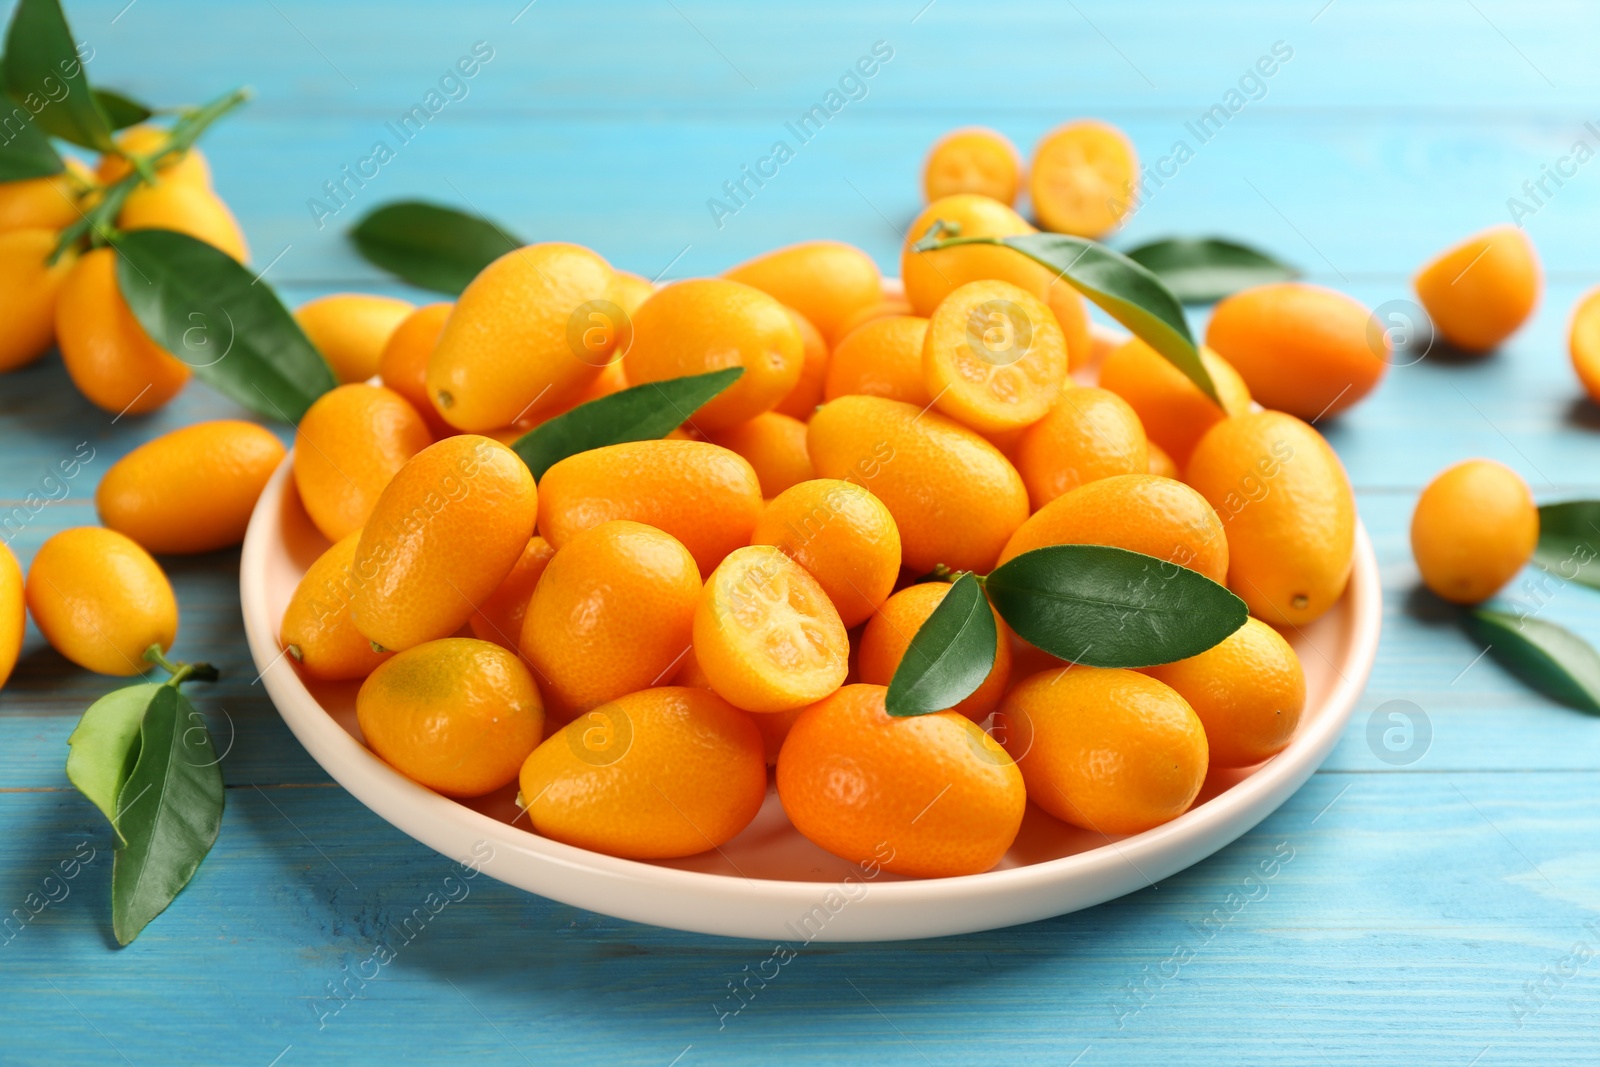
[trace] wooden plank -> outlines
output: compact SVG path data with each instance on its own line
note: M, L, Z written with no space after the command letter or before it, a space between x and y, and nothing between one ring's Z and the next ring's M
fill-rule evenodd
M816 1064L970 1062L977 1058L1063 1064L1088 1046L1083 1062L1144 1062L1181 1046L1187 1061L1208 1064L1382 1061L1468 1062L1490 1045L1498 1062L1578 1062L1591 1050L1597 993L1589 963L1549 990L1544 1007L1517 1015L1525 984L1555 970L1577 942L1600 945L1594 890L1600 779L1594 772L1548 774L1538 803L1531 803L1525 776L1463 772L1446 775L1321 774L1277 813L1231 848L1158 886L1090 911L1008 930L935 941L875 946L797 946L794 960L762 968L773 946L660 931L549 903L481 877L449 887L460 870L391 829L338 789L231 789L219 846L178 901L128 950L108 948L106 834L93 811L59 794L0 794L0 903L19 908L61 861L96 848L95 859L6 945L0 989L26 1027L10 1027L8 1056L15 1062L120 1062L163 1062L162 1052L183 1048L185 1062L267 1063L292 1045L282 1062L434 1063L440 1054L504 1063L611 1063L663 1065L692 1045L682 1062L748 1062L779 1047ZM457 897L403 940L400 923L433 892ZM764 970L774 977L735 1015L728 984ZM345 1002L329 997L351 973L372 977ZM368 963L380 943L395 949L391 964Z
M81 33L98 48L90 70L97 77L165 102L198 99L239 81L258 85L267 104L300 112L382 113L417 98L477 39L490 43L496 56L471 86L471 103L504 110L597 111L652 117L692 111L780 111L818 98L856 57L881 38L897 49L887 77L871 91L888 105L958 118L992 109L1043 107L1098 113L1112 107L1188 107L1217 100L1277 40L1296 50L1283 80L1274 79L1267 101L1320 108L1380 107L1497 108L1579 101L1598 81L1581 50L1568 44L1591 35L1600 23L1592 6L1574 0L1536 5L1480 0L1477 8L1435 0L1396 6L1376 0L1311 0L1291 5L1258 0L1153 7L1094 0L1068 5L1036 5L1015 0L981 5L888 1L766 9L754 19L737 0L613 4L602 14L579 5L469 2L442 8L361 0L340 5L336 14L310 0L278 0L273 11L185 2L143 5L119 15L126 0L88 0L71 5ZM151 54L183 56L184 62L152 66Z
M903 230L921 209L920 164L930 144L957 122L941 112L898 115L868 99L859 112L844 111L805 143L788 131L787 116L695 115L643 121L634 116L550 117L448 111L404 145L376 118L280 116L249 108L207 136L221 191L244 217L260 264L291 248L268 276L276 281L330 282L380 277L357 261L341 235L359 216L385 200L419 196L488 214L528 240L569 239L592 246L622 267L654 277L713 273L777 245L825 236L858 243L895 274ZM1409 276L1435 253L1483 226L1511 221L1510 197L1538 209L1522 219L1554 275L1592 285L1600 272L1583 224L1600 205L1600 162L1585 165L1560 188L1548 182L1536 205L1522 183L1537 180L1581 138L1600 149L1583 110L1562 108L1497 119L1479 114L1344 114L1310 117L1288 110L1244 111L1203 144L1190 129L1188 113L1106 115L1125 129L1146 162L1173 175L1147 184L1142 207L1114 241L1125 246L1170 233L1218 232L1274 250L1325 283L1344 288L1375 278L1407 297ZM990 119L1028 152L1039 135L1076 111ZM756 168L780 140L795 154L758 187L740 168ZM349 179L381 139L395 152L392 160ZM1180 139L1194 154L1180 165L1171 158ZM707 205L715 197L733 214L714 213ZM723 183L745 181L737 200ZM324 189L331 180L343 183L337 199ZM283 147L263 155L263 142Z
M1595 484L1591 472L1600 454L1600 411L1584 398L1566 354L1566 311L1588 286L1564 281L1550 285L1539 313L1498 354L1486 359L1460 362L1439 349L1412 365L1396 364L1372 397L1341 417L1319 426L1343 457L1356 487L1366 490L1417 490L1445 466L1476 454L1499 459L1519 470L1543 500L1570 497ZM6 464L0 466L0 509L14 509L34 493L37 500L67 492L63 500L87 501L100 472L133 447L169 430L199 419L249 416L199 383L191 384L173 404L150 416L117 418L90 405L72 388L57 358L52 357L8 377L0 397L0 418L13 434ZM1400 315L1415 315L1403 283L1363 282L1347 288L1372 306L1388 306ZM94 452L85 477L53 484L60 462L71 460L85 442ZM285 299L291 306L340 286L284 286ZM398 294L404 288L388 283L364 288ZM1203 335L1203 313L1195 316L1195 332Z

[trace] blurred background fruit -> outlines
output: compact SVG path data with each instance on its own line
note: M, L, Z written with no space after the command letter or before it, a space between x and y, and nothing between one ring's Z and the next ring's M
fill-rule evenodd
M96 508L103 524L132 538L153 554L184 554L206 552L241 544L258 497L286 454L276 435L256 424L237 420L218 420L186 426L157 438L128 453L105 472L95 492Z
M938 140L929 152L923 168L923 189L926 200L932 202L947 196L967 193L985 196L1007 205L1014 203L1020 185L1022 166L1020 156L1012 143L996 131L979 126L953 130Z
M6 545L0 543L0 688L9 678L22 650L26 621L24 578L16 557Z
M212 184L211 169L203 153L199 148L192 147L184 152L166 160L155 169L159 180L209 189ZM170 131L152 124L140 124L120 132L115 139L118 147L124 154L149 157L166 146L170 139ZM100 157L95 175L102 184L109 185L119 180L131 172L132 168L124 156L108 153Z
M757 288L801 314L818 329L829 345L836 344L843 335L845 322L862 310L883 300L881 276L874 261L858 248L838 241L808 241L774 250L727 270L723 277Z
M108 247L87 252L70 268L55 303L55 334L63 362L76 387L94 404L116 415L146 413L160 408L182 389L192 375L189 367L148 337L121 296L116 279L116 253Z
M1528 486L1518 474L1500 463L1476 458L1453 465L1434 478L1419 496L1412 518L1410 534L1412 550L1424 582L1434 593L1451 602L1473 604L1488 599L1529 562L1539 537L1539 514Z
M1284 411L1306 420L1335 416L1374 390L1386 371L1390 352L1387 336L1360 302L1333 290L1301 283L1281 283L1248 288L1217 303L1206 329L1205 343L1239 373L1253 398L1265 407Z
M81 163L69 159L64 170L52 176L13 181L0 182L0 233L26 229L61 230L79 220L81 216L80 202L91 187L92 177Z
M1034 211L1045 230L1097 239L1114 229L1137 203L1139 168L1134 148L1126 136L1113 125L1094 120L1077 120L1060 126L1043 137L1037 145L1029 169L1029 186Z
M1439 335L1448 343L1467 352L1484 352L1496 347L1523 324L1536 306L1544 284L1537 254L1525 232L1515 226L1504 224L1487 229L1442 252L1419 271L1413 281L1421 302Z
M309 301L295 311L294 317L313 344L327 360L341 383L364 382L378 373L385 348L397 329L416 309L411 303L400 299L357 293L336 293Z
M1600 403L1600 287L1585 293L1574 306L1568 332L1569 353L1573 367L1585 391L1591 400Z
M0 230L0 318L8 325L0 338L0 372L15 370L36 360L48 350L56 335L56 311L59 295L78 258L70 251L53 265L46 263L59 238L53 230L29 227Z
M226 204L209 187L168 180L155 185L140 185L128 194L117 220L118 226L124 230L163 229L184 233L210 244L242 263L249 259L248 246L239 224Z

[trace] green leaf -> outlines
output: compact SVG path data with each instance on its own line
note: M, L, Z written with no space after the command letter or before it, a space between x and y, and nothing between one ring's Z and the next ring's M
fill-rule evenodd
M147 121L153 114L153 109L118 91L106 89L94 89L93 95L102 112L113 130L119 130Z
M1215 387L1201 359L1180 303L1156 275L1124 255L1094 241L1063 234L1040 232L1001 238L981 237L924 238L914 250L926 250L971 243L996 244L1011 248L1049 268L1184 373L1212 400L1219 400Z
M1243 601L1225 587L1192 570L1146 555L1108 546L1072 544L1039 548L1015 557L989 575L984 585L997 612L1024 640L1045 651L1072 662L1101 667L1140 667L1170 662L1196 655L1217 644L1244 624L1249 613Z
M483 268L501 256L526 244L493 222L455 209L420 201L403 201L378 206L351 229L350 236L363 258L415 285L457 296Z
M5 71L7 93L27 111L32 112L44 131L78 145L103 152L112 149L111 128L94 97L59 0L20 0L13 14L5 42Z
M965 572L952 583L948 592L916 632L890 682L886 698L887 714L900 717L920 715L952 708L978 689L993 667L998 637L993 613L976 576Z
M28 114L26 109L0 96L0 183L52 176L65 170L65 162L49 141L49 137Z
M118 827L117 797L133 769L139 750L140 725L153 698L163 685L147 682L115 690L96 701L86 710L68 740L70 748L66 764L66 773L73 786L100 810L117 834L119 843L124 840Z
M1600 589L1600 513L1600 501L1581 500L1543 505L1539 509L1539 536L1533 559L1562 578Z
M1470 634L1488 647L1489 654L1532 687L1555 700L1591 714L1600 714L1600 654L1588 643L1567 629L1546 621L1480 608L1463 614L1462 623Z
M211 739L198 712L175 685L162 685L150 704L142 725L138 761L119 795L120 827L127 844L115 854L112 882L113 931L119 943L125 946L172 901L190 879L218 836L224 805L223 780Z
M1150 270L1184 303L1211 304L1244 288L1296 278L1299 273L1296 269L1250 247L1221 238L1169 238L1141 245L1126 252L1127 257Z
M683 424L703 405L733 384L745 371L741 366L635 386L577 406L543 423L518 439L512 447L538 479L559 460L586 451L613 444L662 438Z
M49 136L39 126L28 109L4 96L0 96L0 182L18 181L50 176L65 171L65 162L50 142ZM0 93L4 93L7 80L4 56L0 54Z
M248 409L269 418L296 424L313 401L339 384L330 367L268 285L222 251L184 233L154 229L129 232L116 238L118 288L148 336L191 367L197 377Z

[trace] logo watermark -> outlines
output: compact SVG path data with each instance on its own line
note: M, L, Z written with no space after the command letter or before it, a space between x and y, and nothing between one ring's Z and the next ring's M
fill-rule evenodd
M57 863L50 873L44 876L38 890L28 892L21 907L15 908L0 921L0 931L5 935L0 945L8 945L40 914L53 904L63 903L70 895L72 882L84 868L93 862L97 855L97 851L86 840L75 847L73 855Z
M799 147L807 145L850 103L865 100L870 90L869 83L894 56L894 49L887 41L879 40L871 45L870 54L859 57L854 65L843 72L835 85L827 90L820 101L804 111L796 119L784 122L784 129L796 143L782 138L774 141L766 154L755 161L754 166L741 164L737 176L722 183L721 194L707 199L706 206L717 229L723 229L727 218L735 216L747 206L767 183L777 177L781 168L797 156Z
M1269 885L1295 857L1296 851L1286 840L1275 845L1271 857L1260 860L1252 871L1197 923L1185 919L1186 935L1174 944L1167 954L1153 964L1147 962L1135 976L1123 984L1121 998L1107 1003L1119 1031L1125 1028L1129 1020L1137 1016L1209 944L1249 905L1266 899L1270 891Z
M1515 195L1508 197L1506 204L1510 220L1516 227L1523 228L1525 220L1537 214L1565 185L1567 181L1577 177L1580 168L1595 157L1600 140L1600 128L1591 120L1585 123L1583 128L1588 137L1579 137L1570 147L1567 153L1556 158L1553 162L1540 164L1540 175L1536 178L1525 180L1520 187L1521 197Z
M1023 358L1031 350L1033 339L1033 321L1023 308L1011 301L1001 298L984 301L970 310L965 323L965 338L968 349L981 360L996 367L1008 366Z
M592 766L609 766L621 760L630 751L634 733L631 718L621 706L612 702L582 713L562 731L572 752L581 761Z
M421 901L398 921L387 923L384 937L353 965L341 964L341 977L325 981L325 996L305 1001L317 1020L319 1032L361 995L368 984L382 976L383 969L390 964L451 904L464 901L471 893L470 883L495 856L495 849L489 842L481 840L473 844L473 859L456 863L461 875L447 874L436 890L430 890Z
M1387 701L1375 708L1369 716L1366 728L1366 737L1369 749L1382 763L1397 767L1410 766L1420 761L1431 747L1432 731L1430 718L1420 706L1409 700L1396 699Z
M775 943L770 954L757 963L754 970L747 963L736 976L726 981L728 993L712 1003L711 1008L717 1015L719 1031L725 1029L729 1020L751 1005L763 990L782 973L782 969L823 932L832 920L851 903L865 898L870 890L869 883L882 872L883 865L893 861L896 851L886 840L875 845L873 856L858 863L840 881L829 886L811 908L784 925L795 939Z
M1521 996L1509 998L1508 1004L1515 1027L1520 1030L1528 1019L1543 1009L1570 982L1581 975L1583 971L1600 953L1600 920L1591 919L1584 924L1584 928L1593 939L1587 937L1575 942L1570 949L1543 965L1535 976L1523 983Z
M454 65L445 70L416 103L383 126L384 135L376 140L367 153L352 164L344 164L333 178L323 182L322 196L309 197L305 203L318 230L352 203L369 182L377 178L382 168L397 158L398 152L416 138L450 103L464 101L470 94L470 83L495 56L495 50L484 40L472 44L468 54L460 56Z
M40 81L37 91L31 91L12 101L14 105L9 113L0 114L0 147L8 145L47 108L65 100L71 94L71 86L67 80L79 77L85 65L93 60L96 50L86 42L76 44L74 57L62 59L57 64L61 77L47 76Z
M34 519L51 505L67 499L71 491L70 483L81 473L84 466L95 460L96 450L85 440L76 445L72 455L60 460L40 478L35 488L28 491L21 502L7 511L0 512L0 540L9 545Z
M1397 298L1383 302L1374 308L1367 323L1366 340L1370 351L1391 366L1402 367L1413 365L1425 358L1432 349L1436 340L1436 334L1430 318L1421 306L1408 298Z
M1251 103L1264 99L1269 93L1269 82L1295 55L1294 48L1280 39L1273 43L1269 50L1243 71L1233 86L1226 90L1221 99L1192 120L1182 124L1185 136L1175 139L1165 155L1141 165L1138 177L1126 194L1127 200L1114 195L1110 200L1110 207L1125 221L1139 211L1169 182L1177 177L1182 167L1196 157L1198 149L1218 137L1231 121Z

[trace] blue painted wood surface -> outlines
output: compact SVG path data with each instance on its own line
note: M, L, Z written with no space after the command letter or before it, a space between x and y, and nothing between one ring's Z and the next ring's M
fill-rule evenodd
M353 801L307 758L252 680L238 619L235 552L168 562L183 608L178 654L219 664L226 677L201 699L229 750L227 813L218 846L183 896L128 949L115 949L108 922L110 844L95 810L64 787L64 741L83 706L113 683L70 668L30 631L22 665L0 697L0 912L51 901L0 947L0 1061L7 1064L614 1063L1339 1063L1591 1063L1600 1026L1600 723L1528 693L1419 597L1405 533L1415 493L1438 468L1469 455L1491 455L1521 470L1542 500L1600 492L1600 414L1581 397L1564 352L1567 309L1599 276L1600 162L1591 162L1527 219L1550 281L1538 316L1491 360L1397 367L1375 396L1327 429L1349 468L1381 562L1386 595L1384 643L1364 702L1323 771L1260 828L1217 856L1159 885L1097 909L1016 929L930 942L806 948L735 1014L728 984L762 968L769 946L668 932L600 917L480 879L407 942L395 929L453 869ZM711 273L778 243L825 235L860 243L893 273L901 228L919 207L918 163L934 136L960 123L997 125L1026 149L1051 124L1088 113L1119 123L1153 161L1278 41L1294 55L1134 218L1118 240L1214 232L1265 246L1373 305L1410 299L1409 276L1431 252L1507 215L1507 201L1597 123L1594 4L1479 0L1029 4L956 0L778 5L656 0L630 4L198 2L70 0L98 81L162 102L195 101L242 82L260 95L206 140L219 185L290 302L346 287L404 293L353 257L340 234L353 217L385 199L414 195L476 207L529 238L575 239L648 276ZM168 428L237 411L198 385L156 415L116 422L76 396L54 358L0 381L0 508L12 509L83 440L95 458L12 543L25 562L54 530L94 521L92 485L116 457ZM719 228L705 205L880 40L895 54L818 136ZM494 56L447 106L320 230L308 205L480 40ZM1367 721L1388 700L1412 700L1427 716L1432 739L1401 767L1377 758ZM1545 615L1600 641L1600 593L1567 586L1538 597Z

